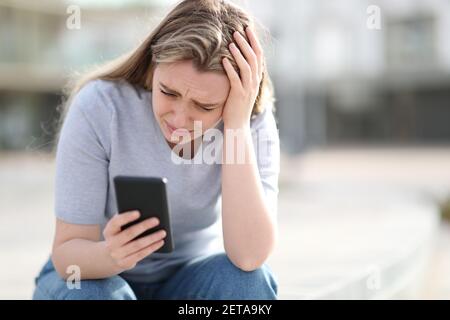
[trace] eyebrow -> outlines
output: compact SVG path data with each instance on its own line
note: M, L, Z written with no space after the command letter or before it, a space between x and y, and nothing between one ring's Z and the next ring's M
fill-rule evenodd
M191 99L193 102L202 107L210 107L217 106L221 104L220 102L214 103L201 103L193 99ZM170 93L175 94L181 96L182 96L180 93L175 90L171 89L161 82L159 82L160 86L166 91Z

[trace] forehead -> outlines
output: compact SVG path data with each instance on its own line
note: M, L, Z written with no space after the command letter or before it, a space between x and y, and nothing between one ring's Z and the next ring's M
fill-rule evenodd
M156 78L171 89L175 90L181 94L207 101L224 101L229 93L230 85L227 75L219 72L202 72L197 70L193 65L191 61L182 61L168 64L164 63L158 64L155 71L158 74Z

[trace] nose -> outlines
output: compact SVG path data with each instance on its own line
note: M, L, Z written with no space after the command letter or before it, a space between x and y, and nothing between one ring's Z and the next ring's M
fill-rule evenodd
M188 130L192 130L189 126L189 120L190 118L188 112L187 112L185 107L181 106L177 107L179 108L175 108L174 115L171 124L172 125L176 128L184 128Z

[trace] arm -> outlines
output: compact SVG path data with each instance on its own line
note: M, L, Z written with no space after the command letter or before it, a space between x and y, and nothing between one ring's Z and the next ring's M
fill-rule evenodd
M235 40L239 47L234 43L230 44L230 50L240 70L240 76L235 70L227 58L223 59L223 65L230 82L230 91L223 110L224 132L224 139L222 165L222 219L225 249L231 261L240 268L247 271L255 270L263 264L275 246L276 234L276 224L274 212L273 201L269 204L265 199L268 195L264 191L256 160L250 127L250 117L258 94L263 73L263 56L261 46L252 30L249 26L245 31L249 42L238 31L233 34ZM229 153L245 155L243 163L234 160ZM232 135L236 135L238 144L230 143L234 139Z
M105 242L100 240L100 225L80 225L68 223L56 218L56 227L52 253L52 260L56 270L63 279L67 279L70 274L65 272L69 265L76 265L81 269L81 279L95 279L106 278L117 274L122 271L114 264L105 247Z
M254 151L250 128L249 126L242 126L229 131L230 126L225 126L224 149L222 167L222 215L225 250L234 264L246 271L254 270L261 266L269 256L275 245L276 233L276 222L265 201L263 188L261 183ZM233 160L229 164L226 157L230 152L230 148L234 148L233 154L237 154L237 144L226 142L232 139L232 132L238 132L238 141L243 144L241 150L247 156L243 164Z
M98 279L107 278L118 274L126 270L134 268L138 262L163 246L166 232L161 230L141 238L134 240L138 235L149 229L153 228L159 224L159 220L155 218L147 219L122 231L123 226L139 218L138 212L132 211L121 214L117 214L109 220L103 232L105 240L100 241L100 225L79 225L67 223L57 218L55 236L52 253L52 260L56 270L61 277L65 279L70 275L66 271L69 266L74 265L79 267L81 280L86 279Z

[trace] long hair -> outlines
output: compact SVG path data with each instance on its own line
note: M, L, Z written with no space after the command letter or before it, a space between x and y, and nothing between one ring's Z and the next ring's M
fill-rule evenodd
M59 132L72 100L79 90L89 81L98 79L107 80L124 80L133 85L142 87L150 91L152 90L152 79L154 67L159 63L169 63L187 60L191 60L198 71L216 71L225 73L222 63L222 58L227 57L239 74L239 69L227 46L233 41L233 32L238 31L248 41L245 31L246 26L256 27L254 19L240 7L226 0L183 0L174 7L136 49L85 74L69 83L65 90L67 98L63 104L59 126ZM272 83L264 60L263 72L258 94L252 110L252 116L262 112L267 105L273 109L274 96Z

